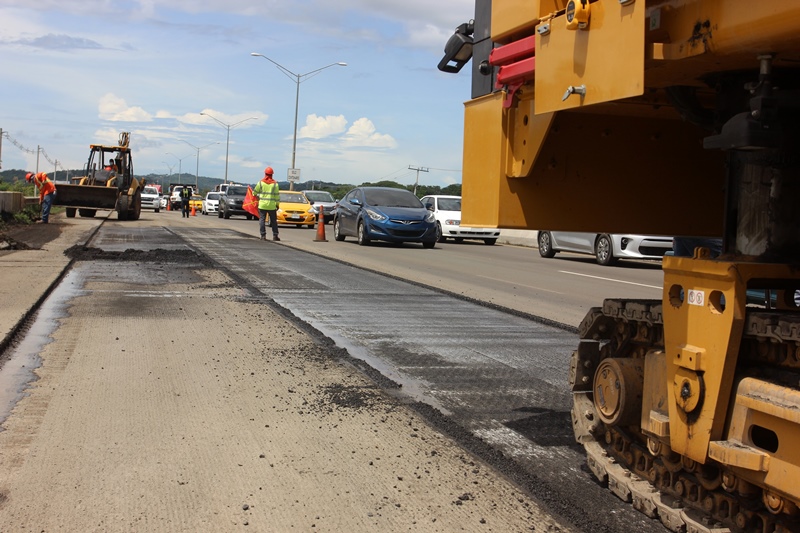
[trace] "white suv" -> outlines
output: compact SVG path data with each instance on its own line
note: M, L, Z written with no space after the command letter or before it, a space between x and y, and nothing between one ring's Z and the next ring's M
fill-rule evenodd
M154 187L145 186L141 194L141 208L146 209L153 209L155 213L159 213L161 206L161 196L158 190Z
M500 230L495 228L482 228L461 226L461 196L429 195L420 199L426 208L432 211L437 221L437 229L439 237L439 242L443 242L448 238L452 238L457 242L461 242L465 239L472 239L483 240L486 245L494 245L500 235Z

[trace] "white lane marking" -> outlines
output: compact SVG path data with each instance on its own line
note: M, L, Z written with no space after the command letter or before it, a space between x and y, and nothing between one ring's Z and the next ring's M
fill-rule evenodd
M562 292L551 290L545 289L540 287L534 286L513 282L507 280L495 278L489 276L477 275L477 277L488 279L493 281L500 282L516 286L526 287L531 289L558 294L563 294Z
M567 271L559 271L559 273L569 274L572 275L591 278L600 280L616 282L620 283L633 285L650 288L657 289L663 289L663 286L655 286L633 282L609 278L595 276L578 273Z

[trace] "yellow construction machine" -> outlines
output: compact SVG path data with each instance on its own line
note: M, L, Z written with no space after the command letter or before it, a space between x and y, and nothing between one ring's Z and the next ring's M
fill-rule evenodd
M614 493L674 531L800 532L800 255L800 1L791 0L476 0L475 18L459 26L447 44L439 70L457 72L472 59L472 98L465 105L463 173L463 223L473 226L722 238L722 254L714 258L707 247L695 247L693 257L665 256L662 300L648 301L607 300L589 312L579 328L581 340L571 360L570 381L574 399L572 417L576 439L584 446L590 471Z
M98 209L115 210L119 220L138 220L141 212L141 193L144 186L144 180L140 181L134 177L132 156L130 146L130 133L124 132L120 134L118 144L111 146L94 144L90 145L90 154L83 176L72 177L70 184L58 184L55 205L66 206L66 217L74 217L76 212L82 217L94 217Z

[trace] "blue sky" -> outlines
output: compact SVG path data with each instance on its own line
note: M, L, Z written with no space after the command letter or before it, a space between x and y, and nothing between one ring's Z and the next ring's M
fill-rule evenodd
M115 143L121 131L130 131L136 174L180 172L194 177L199 146L199 175L224 178L227 128L199 113L204 112L226 124L242 123L230 129L228 176L233 181L256 182L269 164L283 180L291 163L297 81L263 58L249 55L256 51L300 75L340 61L348 66L331 66L300 82L296 167L301 170L301 181L317 180L356 184L387 179L413 185L416 174L409 166L429 168L420 175L420 183L443 186L461 181L463 102L469 98L470 84L467 69L454 76L436 70L444 45L456 26L474 16L473 0L169 0L0 0L0 128L9 135L2 142L2 169L35 169L37 146L65 168L83 168L90 143ZM40 154L38 169L51 172L54 166ZM12 142L35 152L26 153Z

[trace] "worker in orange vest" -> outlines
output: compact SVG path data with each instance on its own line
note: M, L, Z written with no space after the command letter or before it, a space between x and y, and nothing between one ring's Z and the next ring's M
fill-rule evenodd
M50 212L56 192L56 188L52 181L48 178L46 173L43 172L36 174L30 172L26 174L26 180L29 182L33 181L34 185L39 189L39 198L41 206L41 217L42 223L48 223Z

